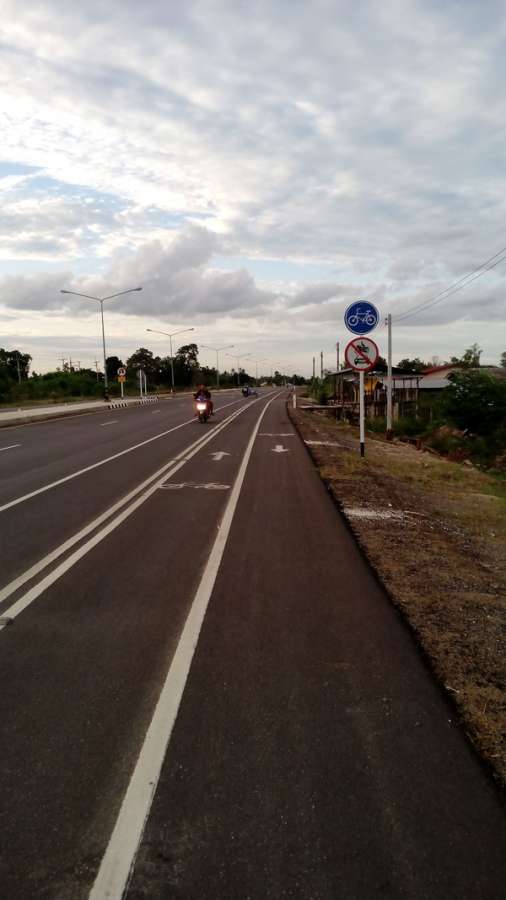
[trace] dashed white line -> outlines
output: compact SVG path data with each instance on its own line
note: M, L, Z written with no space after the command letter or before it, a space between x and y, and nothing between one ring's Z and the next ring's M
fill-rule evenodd
M101 427L106 427L113 424L117 424L118 420L112 420L105 423L101 423Z
M40 596L43 591L52 584L67 571L80 559L110 533L154 493L158 488L235 419L248 408L242 407L227 417L224 421L186 448L128 494L45 557L40 560L0 590L0 602L4 601L23 585L36 576L114 515L114 521L108 524L71 555L17 601L4 614L13 618ZM121 509L128 503L132 504L125 509Z
M5 447L0 448L0 452L18 447L22 446L22 444L16 444L12 445L9 445Z
M191 419L184 422L130 447L75 472L70 474L31 492L6 503L0 507L0 513L35 496L58 486L123 456L133 451L165 436L195 421L194 416ZM237 400L223 405L220 410L240 402L241 401Z

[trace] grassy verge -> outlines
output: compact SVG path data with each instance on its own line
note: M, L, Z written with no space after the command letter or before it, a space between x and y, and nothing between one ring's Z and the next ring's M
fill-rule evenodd
M289 410L299 430L308 445L318 470L336 499L369 560L415 634L441 683L454 700L469 736L502 784L506 783L506 479L465 464L451 462L400 443L391 444L366 436L366 458L360 459L356 431L318 414Z

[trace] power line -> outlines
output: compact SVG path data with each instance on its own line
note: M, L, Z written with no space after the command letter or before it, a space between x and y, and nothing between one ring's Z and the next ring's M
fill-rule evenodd
M498 265L506 258L506 247L504 247L479 266L459 279L447 288L403 314L396 316L396 322L402 321L420 312L430 308L453 294L466 287L478 278ZM501 258L497 259L498 255Z

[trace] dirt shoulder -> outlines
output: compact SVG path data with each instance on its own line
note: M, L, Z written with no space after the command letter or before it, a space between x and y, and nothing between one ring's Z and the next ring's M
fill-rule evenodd
M366 457L360 459L357 431L321 413L288 409L322 476L363 549L394 602L410 624L436 674L456 704L467 733L502 785L506 787L506 483L466 464L453 463L401 443L388 443L374 435L366 434Z

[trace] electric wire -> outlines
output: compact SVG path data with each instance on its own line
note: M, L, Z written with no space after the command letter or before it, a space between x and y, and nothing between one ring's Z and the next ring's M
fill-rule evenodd
M428 309L463 289L487 272L494 268L506 259L506 246L493 255L483 263L459 279L451 285L433 297L419 304L412 309L395 316L397 322L403 321L415 315Z

